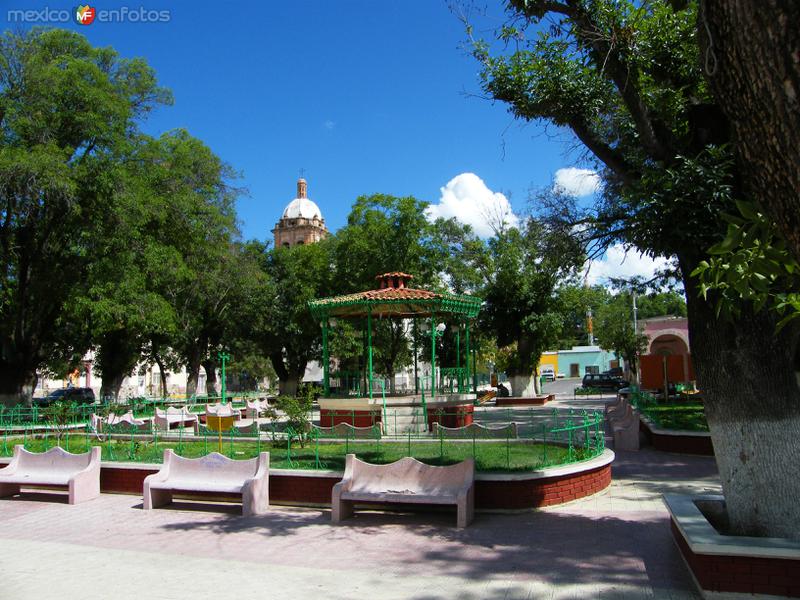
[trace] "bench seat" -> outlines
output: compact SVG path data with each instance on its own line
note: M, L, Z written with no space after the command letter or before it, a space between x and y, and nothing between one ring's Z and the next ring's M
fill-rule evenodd
M192 459L180 457L169 449L164 451L164 462L160 471L145 478L143 489L144 509L149 510L171 502L173 492L184 493L190 492L205 493L229 493L242 495L243 514L247 516L265 513L269 507L269 490L268 486L269 466L269 453L263 452L256 458L245 460L233 460L215 452L200 458Z
M18 494L22 486L58 486L67 488L69 505L94 499L100 495L100 469L101 447L95 447L83 454L72 454L59 447L54 447L43 453L33 453L28 451L21 445L15 445L13 458L8 466L0 470L0 497L6 497Z
M457 527L465 527L472 521L474 513L474 461L470 459L448 466L429 466L409 456L387 465L376 465L361 461L353 454L347 454L344 478L334 486L332 493L332 521L336 523L352 515L355 503L426 504L457 505Z

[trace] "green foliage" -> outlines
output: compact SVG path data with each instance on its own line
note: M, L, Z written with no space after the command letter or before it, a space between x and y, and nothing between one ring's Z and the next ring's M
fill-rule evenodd
M117 190L118 164L138 135L138 119L157 104L171 101L167 91L157 86L153 72L143 61L120 59L111 48L93 48L81 35L62 30L34 29L24 33L5 32L0 39L0 239L0 346L0 393L20 393L39 365L80 354L89 345L88 334L74 315L72 304L83 296L87 270L94 257L92 243L101 233L93 228L108 212L108 205Z
M597 311L597 327L596 336L597 342L601 347L614 352L625 360L626 364L636 371L638 355L642 353L647 349L648 339L644 334L636 333L634 329L632 308L633 302L630 293L621 292Z
M70 424L75 420L79 413L74 403L63 401L57 401L42 409L41 418L55 431L59 445L62 437Z
M563 326L563 318L555 290L560 281L570 276L583 261L583 254L572 238L556 230L549 229L535 219L529 219L522 230L512 229L489 240L488 253L492 275L482 291L486 304L482 312L483 326L492 331L500 348L516 344L515 351L508 361L507 372L510 376L531 374L537 366L540 355L556 342Z
M706 298L711 295L715 301L717 314L729 319L740 317L742 303L751 303L756 311L768 309L776 312L782 317L778 324L779 330L800 316L800 267L773 223L753 202L736 201L738 215L725 215L728 225L727 236L709 249L711 256L707 261L702 261L692 274L701 280L700 293Z
M311 429L311 414L314 397L319 394L320 389L308 386L310 387L301 388L299 395L293 396L279 396L276 403L278 410L282 411L287 417L287 427L292 429L301 446L304 446L306 440Z

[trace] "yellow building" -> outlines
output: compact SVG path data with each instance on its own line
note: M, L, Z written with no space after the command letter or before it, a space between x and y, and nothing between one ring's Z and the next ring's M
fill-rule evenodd
M537 375L540 376L545 373L552 373L552 378L555 379L558 372L558 351L548 351L541 354Z

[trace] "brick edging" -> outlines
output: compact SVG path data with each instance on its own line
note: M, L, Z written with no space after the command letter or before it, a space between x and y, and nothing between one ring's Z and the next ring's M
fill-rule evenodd
M648 442L654 449L666 452L701 455L706 456L714 456L713 443L710 434L704 435L697 435L704 432L685 432L677 431L668 433L652 426L645 418L640 418L640 431L643 432Z

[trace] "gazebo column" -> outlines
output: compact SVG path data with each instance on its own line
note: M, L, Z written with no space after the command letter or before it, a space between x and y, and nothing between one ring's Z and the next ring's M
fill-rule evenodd
M460 340L461 323L458 322L456 332L456 347L457 345L456 360L457 388L458 393L462 393L463 389L462 376L460 368L461 364L461 358L460 353L461 349Z
M417 323L416 319L413 319L413 329L412 338L413 342L414 364L414 392L416 396L419 392L418 365L418 358L417 335Z
M464 391L468 392L469 388L470 370L470 345L469 326L469 322L465 321L464 325L465 331L465 344L466 348L465 361L465 374L464 381L465 387Z
M368 358L368 376L369 396L371 400L373 396L373 359L372 336L372 324L371 311L369 311L367 317L367 336Z
M330 389L329 382L329 359L328 336L328 331L329 323L327 318L322 321L322 333L323 355L323 380L324 396L329 396Z
M432 314L430 323L431 341L431 386L430 391L431 399L435 398L434 397L436 385L436 332L435 315Z

